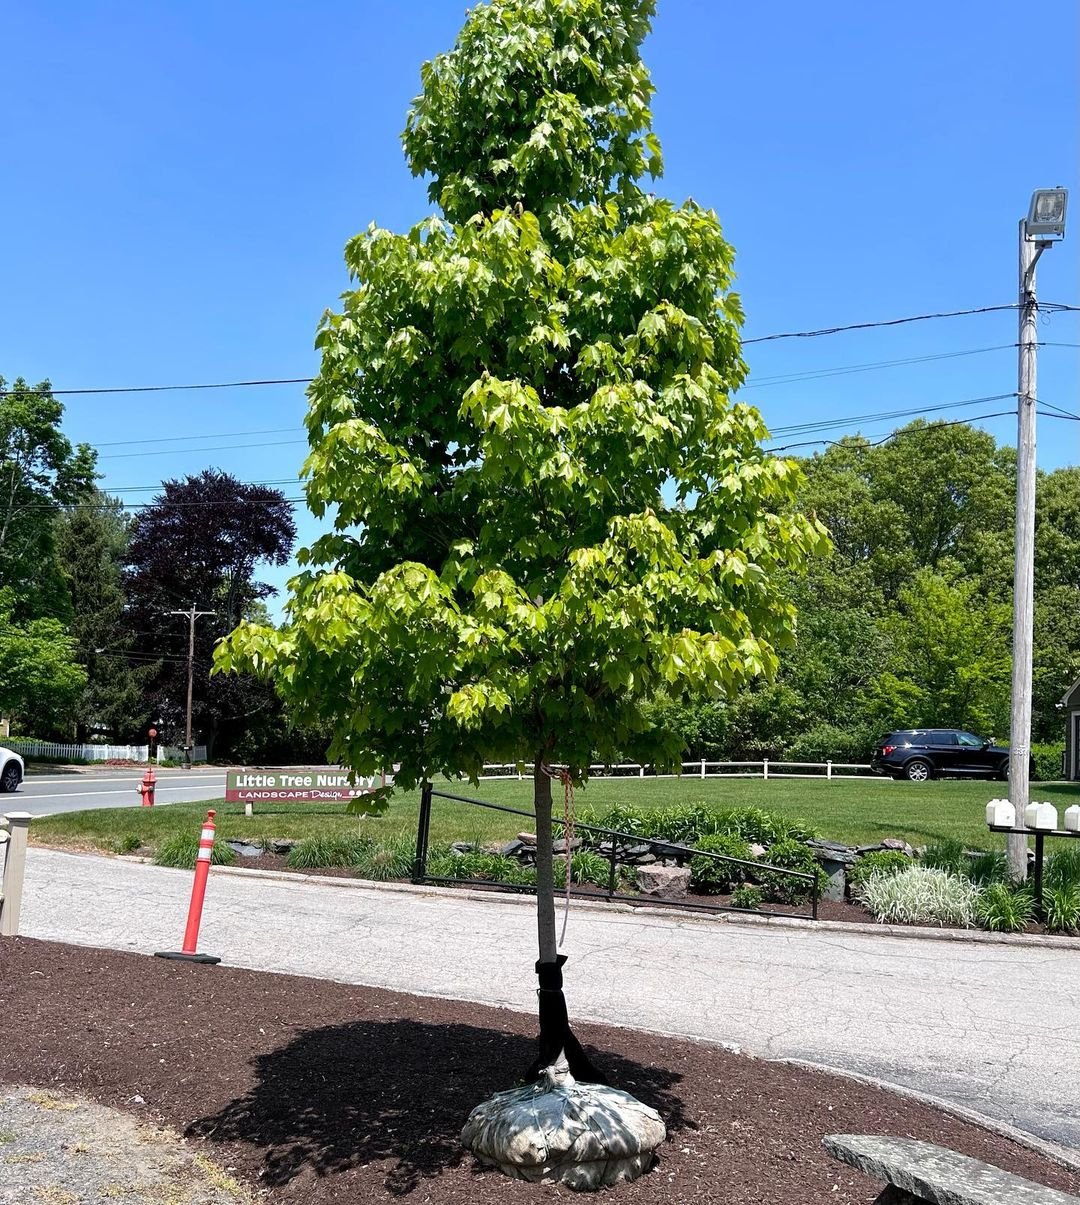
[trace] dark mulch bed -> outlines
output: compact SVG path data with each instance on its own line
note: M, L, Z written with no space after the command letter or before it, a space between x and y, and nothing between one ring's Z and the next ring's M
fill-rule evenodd
M63 1086L183 1131L214 1158L279 1202L325 1203L408 1199L422 1205L531 1202L572 1195L560 1189L529 1186L477 1168L458 1148L458 1131L472 1106L512 1082L533 1058L533 1019L507 1011L296 977L179 963L24 939L0 939L0 1010L9 1039L0 1045L0 1081ZM867 1205L881 1187L829 1158L820 1145L823 1134L852 1131L912 1136L939 1143L1068 1192L1080 1190L1080 1178L1026 1148L918 1103L843 1079L731 1054L718 1048L594 1025L581 1025L578 1033L610 1078L662 1112L671 1133L655 1169L637 1182L609 1191L628 1205Z
M265 853L259 856L249 857L238 856L233 864L236 868L278 871L324 877L345 878L354 879L358 877L354 869L346 867L331 867L310 869L288 867L286 856L275 854Z

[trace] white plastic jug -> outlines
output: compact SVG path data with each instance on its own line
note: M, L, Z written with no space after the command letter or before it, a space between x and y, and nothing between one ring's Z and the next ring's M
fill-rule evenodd
M1073 832L1080 832L1080 806L1076 805L1072 805L1064 812L1064 827L1066 831Z

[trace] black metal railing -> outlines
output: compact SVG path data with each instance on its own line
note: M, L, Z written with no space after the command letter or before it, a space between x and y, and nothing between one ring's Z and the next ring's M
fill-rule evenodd
M587 823L574 822L574 831L605 835L610 840L599 843L609 862L609 878L606 891L601 894L570 889L571 895L642 904L668 906L707 912L746 912L762 915L776 915L757 908L743 908L686 900L674 900L621 893L617 891L619 849L624 845L649 846L651 852L681 860L702 857L759 871L767 871L810 884L810 919L818 920L819 888L818 875L776 866L757 860L742 859L666 840L627 833ZM438 798L523 817L535 822L535 813L437 790L430 784L424 784L421 794L416 845L416 854L412 881L417 884L463 885L492 888L519 893L534 894L535 885L482 879L465 879L427 874L430 845L430 833L433 799ZM570 874L573 851L566 847L567 874ZM552 815L552 825L565 829L565 820Z

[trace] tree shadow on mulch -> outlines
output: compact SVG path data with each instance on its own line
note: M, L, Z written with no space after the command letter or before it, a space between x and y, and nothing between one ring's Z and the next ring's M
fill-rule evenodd
M376 1161L395 1160L384 1183L391 1196L406 1196L424 1180L460 1164L465 1157L458 1136L471 1109L497 1091L513 1087L535 1055L535 1041L520 1035L460 1024L434 1024L400 1019L384 1021L362 1021L303 1032L287 1045L253 1060L257 1078L254 1086L215 1115L192 1121L186 1135L222 1144L241 1144L265 1151L259 1181L269 1187L281 1187L307 1171L318 1176L343 1172ZM665 1069L644 1066L622 1056L586 1048L613 1083L659 1111L671 1132L695 1127L673 1089L682 1076Z

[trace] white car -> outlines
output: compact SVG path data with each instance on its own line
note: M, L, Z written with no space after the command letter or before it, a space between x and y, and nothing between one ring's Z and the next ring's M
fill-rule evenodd
M24 765L23 758L16 753L4 747L0 747L0 792L10 793L17 790L24 776Z

